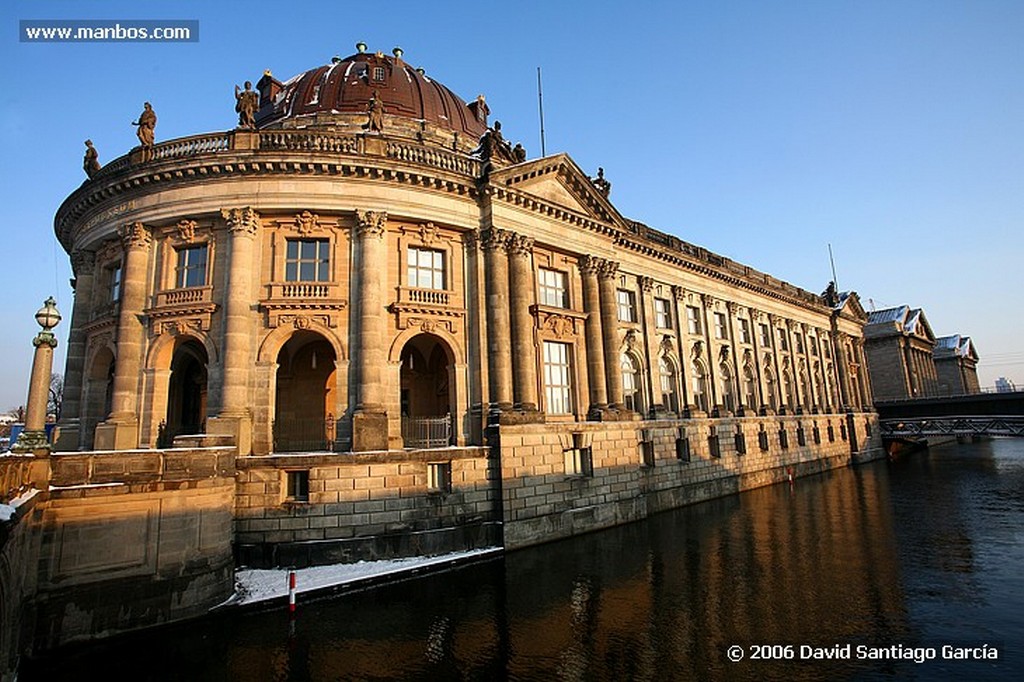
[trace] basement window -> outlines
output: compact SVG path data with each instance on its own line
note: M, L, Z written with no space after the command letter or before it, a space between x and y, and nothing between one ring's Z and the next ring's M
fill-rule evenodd
M447 494L452 492L452 469L451 462L433 462L427 464L427 484L428 492L435 493Z
M287 490L286 501L293 502L309 502L309 470L286 471L287 483Z

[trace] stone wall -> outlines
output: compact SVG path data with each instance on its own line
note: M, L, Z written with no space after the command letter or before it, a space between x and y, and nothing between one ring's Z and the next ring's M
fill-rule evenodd
M72 641L98 637L201 615L230 596L234 588L231 521L234 498L234 448L210 447L161 450L75 453L36 459L49 465L49 487L33 497L33 512L19 521L31 537L32 557L22 557L18 565L35 567L26 573L33 580L22 611L21 650L39 654Z
M236 547L239 564L254 566L301 566L433 554L500 544L496 466L488 456L488 448L465 448L413 451L396 451L360 454L305 454L246 457L238 460L236 509ZM429 487L428 469L432 465L450 466L450 486ZM309 482L305 492L296 476Z
M500 427L505 548L512 549L645 518L652 513L733 493L832 468L883 455L875 414L821 415L713 419L709 420L546 424ZM590 466L582 465L582 473L566 473L575 466L566 460L589 452Z

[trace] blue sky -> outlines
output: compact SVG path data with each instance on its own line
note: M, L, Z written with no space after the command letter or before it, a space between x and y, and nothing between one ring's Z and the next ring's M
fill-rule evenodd
M148 99L158 114L157 141L234 127L233 86L271 69L280 80L352 52L360 39L375 51L403 47L405 59L468 100L483 92L507 139L523 142L533 159L540 152L535 69L543 68L547 153L567 152L590 174L602 165L613 185L611 199L623 214L813 291L822 291L830 278L827 243L833 244L840 288L857 290L867 308L904 304L923 307L936 334L969 333L978 347L983 385L1003 374L1024 385L1024 327L1018 314L1024 260L1024 4L1018 0L803 2L527 2L498 4L391 0L380 3L239 3L7 0L0 8L0 62L6 66L0 116L4 160L0 167L0 195L6 214L4 267L0 268L0 308L5 320L0 340L0 409L24 403L35 327L32 314L53 293L63 313L57 363L62 368L72 303L69 261L53 237L52 218L62 199L82 182L83 140L92 138L104 163L125 153L137 142L131 125ZM200 42L172 44L34 44L18 42L19 19L194 19L200 22Z

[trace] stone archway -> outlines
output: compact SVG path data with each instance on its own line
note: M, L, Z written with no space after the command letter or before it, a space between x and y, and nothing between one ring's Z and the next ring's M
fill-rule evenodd
M93 356L86 374L83 391L82 412L82 447L90 450L94 445L95 427L109 415L112 407L113 383L115 367L115 355L109 347L104 345L98 349Z
M405 447L437 447L452 444L452 416L457 413L455 390L455 364L452 350L442 337L427 333L420 333L407 340L400 353L400 409L402 420L402 437Z
M180 337L176 341L170 365L170 373L167 392L168 397L166 417L158 439L158 447L170 447L175 436L184 434L204 433L207 414L207 390L208 380L207 369L209 360L205 346L195 339L188 337Z
M334 414L336 373L336 357L333 345L319 333L307 330L297 330L280 348L277 359L275 414L273 426L274 452L334 450L337 415Z

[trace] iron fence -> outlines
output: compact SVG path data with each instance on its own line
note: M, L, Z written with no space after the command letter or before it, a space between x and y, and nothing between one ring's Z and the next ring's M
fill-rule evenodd
M324 418L292 418L275 420L272 426L274 443L272 448L276 452L301 452L334 451L336 440L336 421L333 414L329 414Z
M402 416L402 435L404 446L408 448L435 448L448 446L451 441L451 415L446 415L442 417L414 417Z

